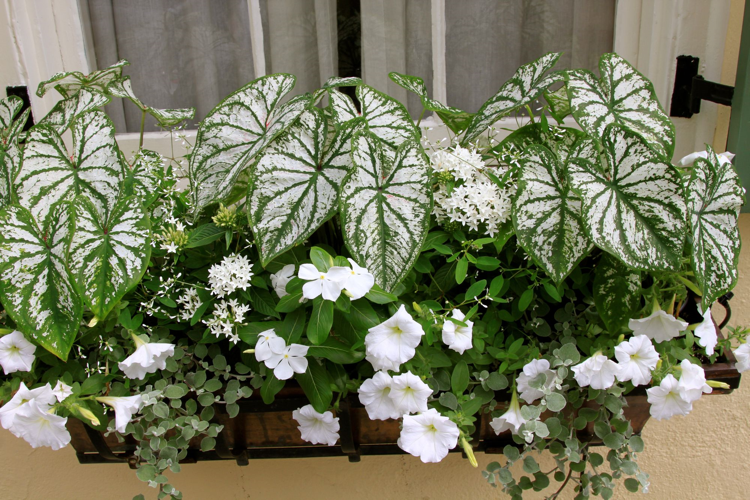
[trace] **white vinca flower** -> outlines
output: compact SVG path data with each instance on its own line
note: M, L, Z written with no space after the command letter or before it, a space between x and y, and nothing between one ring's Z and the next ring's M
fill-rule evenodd
M397 312L390 318L384 322L369 329L365 339L366 354L370 360L375 359L380 367L375 367L375 363L372 365L377 369L385 369L398 370L399 365L412 359L424 333L422 326L406 311L405 306L401 305ZM389 365L388 368L382 368L383 365Z
M20 331L16 330L0 338L0 365L6 375L18 371L30 371L35 358L34 354L36 347L28 341Z
M340 426L338 417L334 418L332 413L328 410L322 414L314 410L313 406L309 404L301 408L293 411L293 417L299 424L298 428L300 431L302 439L313 444L325 444L329 446L334 446L340 437L338 433Z
M397 443L400 448L410 454L421 459L422 463L436 463L445 458L450 450L456 447L460 433L456 424L447 417L442 416L436 409L432 408L418 415L403 415L403 426Z
M50 385L46 384L41 387L29 390L22 381L19 388L11 399L0 410L0 424L4 429L9 430L18 437L22 437L14 425L16 414L31 401L35 401L43 410L49 410L57 399Z
M472 348L472 339L473 321L465 321L465 316L459 309L453 309L452 314L453 319L463 322L468 326L460 326L448 320L445 321L442 331L442 340L451 349L462 355L467 350Z
M510 405L507 411L499 417L494 417L490 423L492 428L497 435L505 431L510 430L512 434L518 435L521 427L527 421L521 414L517 393L514 390Z
M520 393L520 397L528 403L532 403L545 395L542 390L531 387L530 382L538 377L543 373L546 377L546 382L542 385L549 389L554 385L555 377L555 372L551 370L549 361L545 359L534 359L525 365L521 374L516 379L517 389Z
M13 425L16 431L34 448L45 446L58 450L70 444L71 437L66 427L67 419L54 414L51 409L36 401L32 400L19 409L15 416Z
M274 274L270 274L271 283L275 292L279 298L283 297L287 295L286 286L294 276L295 272L295 264L289 264L284 266L281 270Z
M651 416L658 420L668 419L675 415L687 415L692 409L692 403L683 399L680 393L680 388L679 383L672 374L668 374L661 382L659 386L647 389L647 399L651 406L650 411Z
M115 412L115 427L118 432L125 433L127 424L131 421L133 415L139 412L143 405L143 399L141 395L136 395L127 397L97 397L96 400L112 407Z
M688 327L688 323L678 319L662 310L657 310L648 317L640 319L630 319L628 325L635 335L645 335L649 338L659 343L670 340L678 336Z
M144 379L146 375L166 368L166 362L168 358L174 355L175 344L166 343L152 343L141 340L137 335L133 334L132 337L136 346L136 351L117 365L129 379Z
M613 386L615 381L615 376L618 371L618 365L599 352L598 352L581 363L572 367L575 379L581 387L585 387L590 386L592 389L601 390L607 389Z
M733 352L737 360L735 367L741 373L750 369L750 344L746 343L743 343L736 349Z
M710 356L714 354L715 349L717 342L717 331L711 315L711 308L709 306L703 316L703 321L695 328L694 333L695 337L697 337L697 343L705 348L706 354Z
M391 384L391 389L388 395L393 401L396 408L401 414L415 413L427 411L427 401L433 390L419 377L410 372L406 373L393 377Z
M298 277L309 282L302 287L303 297L307 299L313 299L322 295L324 300L336 301L341 293L342 287L341 283L349 276L350 270L344 267L335 266L330 268L327 272L321 272L312 264L301 264Z
M309 347L304 345L296 344L292 344L285 347L281 353L272 352L271 357L264 361L267 367L273 369L275 377L280 380L286 380L292 377L296 373L304 373L308 367L308 361L305 357L307 354Z
M650 339L644 335L637 335L615 347L615 356L618 361L617 379L621 382L631 381L633 386L646 385L651 381L651 373L655 368L659 360L659 356L654 347Z
M358 266L351 258L347 258L351 265L351 268L346 276L340 283L341 287L347 292L352 300L360 299L366 295L374 285L374 276L365 268Z
M260 333L255 348L255 357L258 362L265 362L273 356L282 354L286 347L286 343L284 339L280 337L275 333L274 328Z
M707 385L704 370L701 366L691 363L688 359L681 361L681 375L679 381L679 391L682 399L690 403L697 401L701 397L703 393L712 393L711 387Z
M61 402L71 395L73 394L72 387L66 384L59 379L57 383L52 390L53 393L58 402Z
M225 257L221 263L213 265L209 270L209 284L211 288L211 292L221 299L239 289L245 290L250 285L250 281L253 275L252 269L252 265L245 256L235 254Z
M364 381L358 390L360 402L364 405L370 419L377 420L395 419L400 418L403 414L398 408L394 400L389 397L391 390L392 378L385 372L379 371L371 378Z

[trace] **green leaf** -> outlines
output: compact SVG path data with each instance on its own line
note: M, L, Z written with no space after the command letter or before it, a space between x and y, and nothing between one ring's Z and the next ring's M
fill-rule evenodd
M566 177L566 168L553 153L543 146L530 146L524 151L517 192L513 200L513 222L518 242L539 266L557 283L561 283L589 252L592 245L584 231L581 219L581 203L577 196L571 192Z
M527 148L535 145L544 147L555 155L560 164L566 164L569 155L574 149L575 143L581 138L585 136L580 130L564 127L550 127L546 128L540 123L531 123L514 131L498 145L491 150L501 154L509 150L515 150L519 153L525 153Z
M354 351L347 345L333 338L328 338L322 345L310 346L308 350L308 356L321 357L338 364L351 364L359 362L364 358L365 354L360 351Z
M74 231L71 240L68 261L79 295L99 320L103 320L125 294L139 283L148 265L151 251L150 228L150 219L142 209L136 197L122 198L112 209L106 218L100 215L93 204L86 197L79 197L74 204L76 214Z
M153 481L157 474L156 466L149 464L145 463L141 463L138 467L136 471L137 476L141 481L146 482Z
M473 115L456 108L445 105L438 101L428 97L427 93L427 89L423 79L419 77L401 74L396 72L392 72L388 75L394 82L405 89L414 93L419 96L423 107L427 110L436 112L440 118L453 132L457 134L466 129Z
M629 446L634 452L639 453L644 450L644 443L642 438L638 435L630 436L629 442Z
M703 293L703 303L709 306L719 297L733 288L737 281L741 244L738 222L739 211L744 203L744 188L732 164L727 162L722 164L713 150L707 145L708 159L699 158L693 164L691 177L687 188L690 217L692 242L691 249L692 265L697 283Z
M636 479L632 478L628 478L624 480L625 489L626 488L629 492L636 493L637 493L639 489L639 483Z
M281 325L276 332L278 336L283 337L287 345L294 343L298 343L304 331L305 324L307 320L307 313L305 309L298 309L285 315L285 316Z
M184 248L195 248L209 244L221 238L225 234L225 229L217 226L212 222L210 223L203 224L190 231L188 238L188 242Z
M271 294L267 291L257 287L251 287L249 291L249 295L254 309L261 314L274 318L281 319L280 314L275 310L276 304Z
M285 381L277 379L273 374L269 372L266 377L261 387L260 391L262 399L265 404L271 404L275 399L275 395L285 386Z
M640 307L641 297L641 272L631 270L616 258L604 253L594 269L593 292L594 302L597 312L610 332L614 334L618 333L625 327Z
M555 412L559 412L563 410L566 405L566 401L564 396L558 393L552 393L546 396L546 401L547 407L550 411Z
M151 114L157 121L159 126L164 127L173 127L177 125L182 121L192 119L195 114L195 108L173 109L161 109L153 108L144 104L135 94L132 88L132 84L129 76L112 82L106 90L112 95L122 98L127 98L143 112Z
M0 210L0 295L5 310L15 323L17 329L46 349L65 361L78 332L83 312L82 304L76 293L65 264L65 256L70 240L71 210L67 202L54 207L48 228L40 228L29 211L16 205Z
M312 313L307 329L307 337L313 344L318 345L323 344L328 337L333 323L334 306L333 302L318 297L314 299Z
M103 374L95 374L86 378L81 385L80 390L78 394L81 396L85 396L95 394L99 394L103 390L105 386L106 380Z
M563 85L557 90L553 92L544 91L544 96L549 105L550 114L553 116L558 123L562 123L565 117L571 114L570 100L568 96L567 86Z
M294 76L286 74L275 74L258 78L225 99L201 122L189 166L189 177L195 210L200 211L210 203L227 199L238 177L264 148L295 121L310 104L310 96L298 96L281 105L282 98L293 88L296 80Z
M341 196L341 219L345 242L355 261L369 270L373 275L377 284L387 291L392 291L411 269L418 256L429 227L432 193L428 162L420 145L415 141L409 141L402 144L392 161L383 155L379 141L371 135L360 133L353 138L352 155L356 168L344 178Z
M533 474L540 471L539 465L532 456L528 455L523 459L523 470L529 474Z
M606 128L610 123L615 123L631 130L642 137L642 139L669 162L674 151L675 139L674 125L659 105L652 83L621 57L615 54L603 54L598 65L602 79L598 79L588 70L576 70L567 72L567 86L572 114L583 130L595 138L603 137Z
M519 68L511 79L506 82L495 95L482 105L466 131L462 143L467 144L474 141L487 131L489 127L504 115L525 105L530 103L535 99L547 88L555 82L562 80L562 76L556 73L545 77L543 75L555 65L560 56L560 53L548 53L540 58Z
M455 270L455 279L456 283L461 284L465 279L467 275L468 267L468 261L465 256L460 258L457 262Z
M334 260L332 256L325 250L319 247L315 246L310 249L310 258L313 264L319 271L323 272L327 272L330 268L334 266Z
M604 445L612 449L618 449L622 447L625 443L625 438L621 434L613 432L604 437L603 440Z
M612 125L605 130L602 142L603 152L607 161L602 164L596 144L590 139L581 142L568 164L571 187L578 193L582 201L583 222L589 236L598 247L614 255L634 269L661 271L679 269L686 229L685 215L687 210L680 173L669 163L665 161L638 136L616 125Z
M529 306L534 296L534 291L531 287L522 293L519 299L518 306L520 311L525 311Z
M468 290L466 291L465 296L468 298L472 298L484 295L485 290L487 286L487 280L479 280L470 286Z
M398 300L398 297L390 293L386 292L376 284L375 284L365 296L365 298L371 302L379 304L386 304L394 302Z
M54 129L57 133L62 135L70 126L74 120L85 113L102 107L108 104L111 100L107 95L95 90L82 89L71 97L57 102L47 115L38 122L39 125L46 125Z
M308 399L316 411L322 413L326 411L330 405L332 400L332 392L331 387L332 381L324 366L320 365L313 360L311 360L305 373L294 374Z
M406 109L401 103L389 96L363 84L356 89L356 94L362 107L362 114L369 132L387 146L384 150L384 154L391 158L397 149L404 143L411 140L416 140L419 136L419 132ZM356 153L354 155L354 163L358 166ZM393 163L397 165L398 161Z
M49 89L54 88L66 99L74 96L82 89L94 89L101 92L105 92L110 83L121 78L122 74L122 68L130 63L126 60L121 60L102 70L94 71L88 75L84 75L77 71L56 73L51 78L40 83L35 94L40 98L44 96Z
M457 395L463 394L469 384L470 378L468 365L465 361L461 361L454 367L451 378L451 387L453 392Z

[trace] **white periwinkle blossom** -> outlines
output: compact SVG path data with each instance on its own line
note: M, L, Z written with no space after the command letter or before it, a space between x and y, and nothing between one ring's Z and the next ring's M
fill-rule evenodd
M659 356L654 347L650 339L644 335L637 335L615 347L615 356L618 361L617 379L621 382L631 381L633 386L646 385L651 381L651 373L655 368L659 360Z
M691 165L699 158L708 159L708 151L701 151L689 154L685 156L678 162L681 167L686 167ZM731 163L736 154L727 151L716 155L721 165L728 163Z
M342 289L346 291L352 300L356 300L365 296L374 285L374 276L365 268L360 266L350 258L348 258L351 268L345 276L341 278L340 284Z
M436 463L445 458L450 450L456 447L460 433L456 424L433 408L418 415L403 415L403 426L397 444L403 450L420 459L424 463Z
M245 256L234 254L236 255L225 256L221 263L213 265L209 270L209 284L211 288L211 292L221 299L239 289L245 290L250 285L250 281L253 275L252 269L252 265Z
M387 397L391 398L400 414L423 412L427 411L427 401L433 390L419 377L410 372L394 376L391 383L391 389Z
M688 323L678 319L660 309L653 312L650 316L640 319L630 319L628 325L635 335L645 335L649 338L659 343L670 340L678 336L688 327Z
M299 424L298 428L300 431L302 439L313 444L325 444L332 447L340 437L338 433L340 426L338 417L334 418L332 413L329 410L322 414L316 411L313 406L309 404L301 408L293 411L293 417Z
M113 408L115 412L115 427L118 432L125 433L127 424L131 421L133 415L140 411L144 403L141 395L124 397L97 397L96 400Z
M273 369L275 377L280 380L285 380L289 379L296 373L304 373L308 367L308 361L305 357L307 354L309 347L301 344L291 344L283 349L280 353L272 352L271 357L264 361L267 367Z
M277 296L280 298L288 295L286 288L287 284L291 281L295 273L295 264L288 264L276 273L270 275L271 283Z
M324 300L336 301L340 295L342 290L342 283L350 274L350 270L345 267L336 266L332 267L326 272L319 271L313 264L301 264L298 277L309 282L302 287L303 297L307 299L313 299L322 295Z
M175 345L168 343L155 343L145 342L136 335L132 335L136 348L135 352L122 361L118 363L118 366L129 379L144 379L147 374L154 373L158 370L165 370L167 359L174 355Z
M34 448L45 446L58 450L68 445L72 439L66 427L67 419L54 414L50 408L33 399L19 409L15 416L13 426L18 433Z
M549 389L553 386L555 379L555 372L551 370L549 361L545 359L534 359L525 365L522 372L516 379L517 389L520 393L520 397L528 403L532 403L546 394L542 390L531 387L530 382L538 377L543 373L546 377L546 381L543 386Z
M364 405L370 419L374 420L399 419L403 414L398 408L394 400L389 397L391 391L392 379L386 372L379 371L371 378L364 381L358 390L360 402Z
M733 352L737 360L735 367L741 373L750 369L750 344L746 343L743 343L736 349Z
M697 343L705 348L706 355L714 355L715 348L717 343L717 335L716 328L711 315L711 309L709 306L704 314L703 312L703 321L695 328L694 333L695 337L697 337Z
M286 346L285 340L277 335L274 329L270 329L259 333L257 342L255 348L255 357L258 362L265 362L275 355L283 353Z
M416 347L420 344L424 331L421 325L413 319L403 304L392 317L380 324L369 329L365 339L366 354L375 369L385 369L398 370L399 365L412 359L415 354Z
M604 390L613 386L615 381L615 377L618 371L618 365L599 352L598 352L581 363L572 367L575 379L581 387L585 387L589 386L593 389L600 390Z
M0 338L0 365L6 375L18 371L30 371L35 358L34 354L36 347L28 341L20 331L16 330Z
M52 390L53 393L58 402L61 402L71 395L73 394L72 387L66 384L59 379L57 383Z
M520 409L517 392L514 390L508 410L501 416L493 418L490 424L492 428L497 435L505 431L510 430L512 434L518 435L521 427L527 420L523 418Z
M45 384L44 386L29 390L22 381L19 388L14 395L0 410L0 424L4 429L9 430L18 437L21 437L20 430L15 427L15 415L31 401L36 401L41 409L50 410L56 399L50 384Z
M472 348L472 339L473 321L465 321L465 315L458 309L453 309L452 314L453 319L463 322L468 326L457 325L449 320L445 321L442 331L442 341L451 349L462 355L467 350Z
M661 385L647 389L647 399L651 406L650 411L651 416L658 420L668 419L675 415L687 415L692 409L692 403L683 399L680 393L680 384L673 375L669 374L661 381Z
M697 401L701 397L703 393L712 393L711 387L706 383L705 372L701 366L691 363L688 359L681 361L681 375L679 381L679 391L681 398L690 403Z

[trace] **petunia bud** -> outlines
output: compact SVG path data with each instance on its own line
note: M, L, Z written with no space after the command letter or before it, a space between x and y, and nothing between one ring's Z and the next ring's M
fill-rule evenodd
M74 410L78 412L81 416L89 420L93 426L98 426L100 423L99 419L95 415L95 414L88 409L80 405L76 404L77 405L73 405Z
M412 304L415 311L420 315L422 315L423 311L421 307L417 302L413 302L413 304Z
M725 389L726 390L730 389L730 386L726 383L718 381L712 380L708 380L707 379L706 384L713 388Z
M473 449L469 443L463 435L460 439L460 444L470 463L474 468L478 467L478 463L474 454Z

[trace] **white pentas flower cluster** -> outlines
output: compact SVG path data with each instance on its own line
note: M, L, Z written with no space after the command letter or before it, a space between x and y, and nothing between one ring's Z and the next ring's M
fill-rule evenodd
M249 306L245 304L240 304L237 299L220 300L215 306L211 316L202 321L209 327L212 334L220 338L224 336L235 344L240 340L239 336L234 327L243 324L245 314L250 310Z
M219 298L223 298L239 289L245 290L250 285L250 281L253 275L252 269L252 265L246 257L242 255L235 254L225 257L221 263L213 265L209 270L209 284L211 288L211 293Z
M294 344L286 345L286 341L277 335L272 328L259 334L255 349L256 360L265 364L267 368L272 369L275 377L280 380L285 380L289 379L296 373L304 373L308 367L308 361L305 356L306 356L310 347L299 344Z
M356 300L365 296L374 285L374 276L365 268L361 267L349 257L351 267L339 266L334 266L325 271L319 271L314 264L301 264L299 272L299 278L308 282L302 288L304 299L314 299L320 295L325 300L336 301L343 291L352 300ZM282 275L281 280L277 277L277 283L283 282L287 275ZM286 294L285 287L289 280L284 281L284 294ZM278 285L274 284L275 290Z
M65 447L71 441L71 436L66 428L67 418L61 417L55 414L53 406L58 398L49 383L41 387L29 390L22 381L18 390L10 401L0 408L0 425L18 437L23 437L33 448L47 446L55 450ZM67 389L63 388L62 393L66 393Z
M447 149L439 149L431 155L431 164L440 182L434 194L433 212L439 222L449 222L458 223L476 232L481 228L490 236L497 234L499 228L511 215L511 199L509 190L498 187L484 172L488 168L479 153L457 145Z
M182 306L179 312L179 318L183 321L190 321L198 309L203 303L199 297L196 288L186 288L176 300L176 302Z

